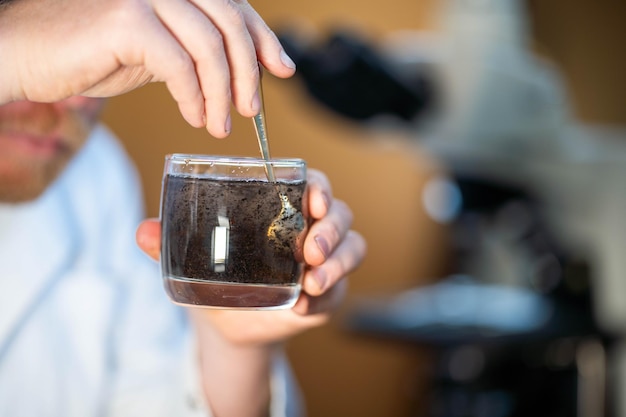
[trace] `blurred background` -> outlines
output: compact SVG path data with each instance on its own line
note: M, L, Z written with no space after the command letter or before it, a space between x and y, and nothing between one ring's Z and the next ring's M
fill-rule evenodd
M626 143L626 3L621 0L419 0L291 2L276 0L253 5L279 36L298 65L298 75L287 81L264 76L265 105L272 155L278 157L301 157L330 177L336 196L348 202L355 214L354 227L368 240L369 254L361 268L351 276L348 300L330 324L289 341L288 353L302 388L309 417L346 416L377 417L430 416L626 416L626 348L622 341L626 330ZM158 216L164 155L174 152L257 156L258 152L252 121L235 116L231 138L219 141L185 123L163 85L152 85L109 101L103 119L122 140L138 166L143 182L148 216Z

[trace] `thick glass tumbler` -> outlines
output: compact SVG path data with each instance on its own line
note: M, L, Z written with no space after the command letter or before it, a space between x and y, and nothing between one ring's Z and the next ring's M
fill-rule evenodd
M306 209L306 162L300 159L272 159L267 166L263 159L254 158L174 154L166 157L161 198L161 213L162 235L161 264L165 289L172 301L178 304L224 308L268 309L287 308L293 306L299 296L304 269L302 246L308 223ZM272 169L276 182L269 182L266 169Z

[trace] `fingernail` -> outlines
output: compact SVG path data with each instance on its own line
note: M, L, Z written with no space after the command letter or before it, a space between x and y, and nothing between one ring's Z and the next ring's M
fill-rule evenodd
M327 242L322 236L318 235L314 239L319 249L322 253L325 259L327 258L330 252L330 250L329 246Z
M231 131L232 127L232 122L230 114L227 117L225 124L225 131L228 135Z
M259 113L261 109L260 108L261 104L260 101L260 97L258 89L257 90L254 95L251 102L251 107L255 115Z
M327 282L327 278L326 274L324 270L320 268L316 268L314 273L314 277L316 282L321 290L324 290Z
M281 50L280 57L282 63L289 68L294 69L296 68L296 64L294 62L287 54L284 50Z

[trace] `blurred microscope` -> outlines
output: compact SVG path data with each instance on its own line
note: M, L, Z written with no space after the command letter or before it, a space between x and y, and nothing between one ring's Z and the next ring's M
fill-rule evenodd
M314 100L345 118L368 126L410 129L418 146L437 156L448 169L449 175L431 180L420 192L425 208L434 220L449 223L453 238L453 273L433 284L390 295L355 299L345 326L354 333L432 346L438 353L433 368L433 386L427 411L418 415L436 417L575 416L581 417L626 416L626 187L626 130L581 125L571 117L569 101L557 70L532 52L524 3L514 0L448 0L443 7L441 29L438 34L401 33L374 44L355 32L338 30L323 43L305 39L296 31L278 32L283 44L298 66L299 79Z

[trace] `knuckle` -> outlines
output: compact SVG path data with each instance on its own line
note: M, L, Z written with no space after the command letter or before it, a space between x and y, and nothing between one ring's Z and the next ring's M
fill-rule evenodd
M337 223L333 222L328 225L326 232L330 240L333 244L334 247L341 240L342 232L341 233L342 226Z
M342 200L335 199L334 203L332 204L336 205L336 209L340 212L341 216L345 219L345 224L351 225L354 219L354 215L347 203Z
M216 27L211 25L206 28L207 33L205 38L209 40L206 46L205 52L206 56L213 56L217 54L224 54L224 38L221 32Z
M245 17L243 12L241 8L242 6L236 2L229 1L225 3L226 9L226 17L230 23L239 26L245 26Z
M355 264L358 265L361 263L367 252L367 242L363 236L359 233L351 229L348 233L347 238L351 243L354 249L353 251L355 255Z
M242 93L246 99L249 99L248 95L250 95L249 92L253 92L258 89L259 81L259 71L258 64L256 60L250 60L243 71L234 71L231 75L233 81L240 85Z
M309 176L308 180L313 184L321 188L326 188L330 189L330 183L325 173L313 168L309 168Z
M328 268L328 275L332 277L333 281L337 281L345 277L359 267L363 260L365 252L365 248L364 241L359 234L351 230L347 234L345 241L342 244L342 249L337 252L337 256L333 257L325 267Z
M181 52L176 54L172 58L169 64L173 71L178 74L183 73L189 73L195 71L194 65L190 57L181 51Z
M341 276L345 276L351 272L360 264L361 260L361 254L357 247L352 244L352 250L348 250L338 261Z

